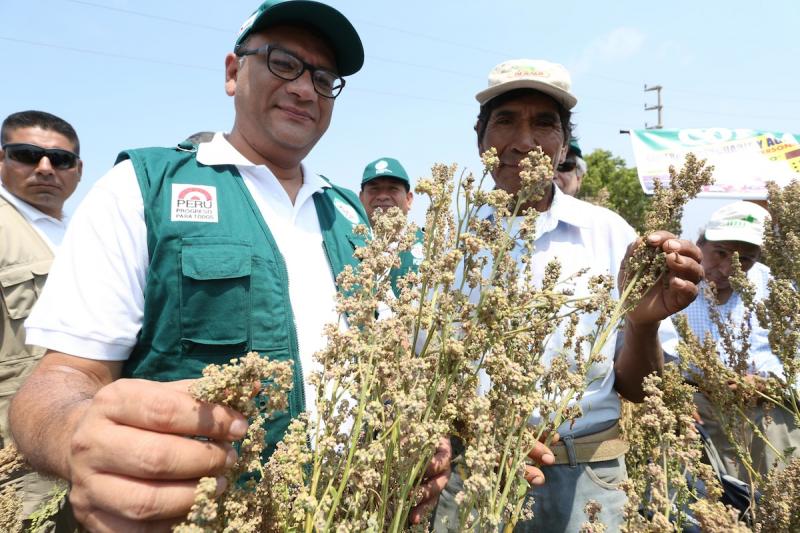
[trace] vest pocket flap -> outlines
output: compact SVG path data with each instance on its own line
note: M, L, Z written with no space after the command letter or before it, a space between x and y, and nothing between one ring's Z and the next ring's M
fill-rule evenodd
M30 280L34 279L34 273L30 267L30 265L25 265L24 268L16 268L0 272L0 286L7 288L17 285Z
M183 355L193 358L236 353L244 353L249 336L250 312L250 289L253 255L250 243L214 237L212 242L197 240L188 242L185 238L181 249L180 322Z
M0 273L0 285L8 316L11 320L20 320L28 317L43 285L46 277L38 275L37 269L33 269L39 264L32 265L28 264L23 267L6 270Z
M348 239L354 248L355 249L365 247L367 246L367 241L364 236L353 233L348 235Z
M208 244L184 246L182 250L182 271L184 276L197 280L232 279L251 275L252 254L250 245L235 243L223 244Z

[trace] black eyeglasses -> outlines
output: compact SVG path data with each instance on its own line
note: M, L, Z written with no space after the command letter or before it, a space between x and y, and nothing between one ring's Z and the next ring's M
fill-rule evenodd
M321 96L332 99L338 96L345 84L345 80L335 73L312 65L304 61L287 51L270 45L265 45L256 49L244 50L236 49L235 54L240 57L251 55L261 55L266 57L268 69L277 77L287 81L293 81L300 77L306 70L310 72L313 86L316 92Z
M576 169L577 165L577 162L573 160L567 160L557 166L557 172L570 172Z
M8 158L19 163L29 165L38 165L41 159L46 156L53 168L60 170L65 170L74 168L77 164L80 158L78 155L70 151L61 149L47 149L36 145L24 143L10 143L2 146L2 148Z

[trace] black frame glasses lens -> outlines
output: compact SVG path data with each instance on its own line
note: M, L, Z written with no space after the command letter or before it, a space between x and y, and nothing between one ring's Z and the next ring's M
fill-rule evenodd
M327 98L336 98L344 86L344 79L330 71L310 64L302 60L290 52L279 48L266 45L267 63L269 70L278 77L288 81L292 81L300 77L306 71L310 72L314 89L320 95Z
M28 165L38 165L40 161L43 157L47 156L53 168L60 170L67 170L75 167L79 159L78 155L70 151L59 149L46 149L39 146L25 143L10 143L2 147L5 153L11 160Z
M306 71L310 71L313 87L318 95L332 99L337 97L345 85L345 80L332 71L309 64L286 50L268 45L255 49L246 50L238 49L234 52L240 57L260 54L266 57L268 70L275 76L286 81L293 81L299 78Z

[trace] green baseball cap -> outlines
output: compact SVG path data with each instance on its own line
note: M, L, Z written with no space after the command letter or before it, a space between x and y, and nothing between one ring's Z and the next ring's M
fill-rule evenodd
M572 137L569 142L569 152L575 153L578 157L582 158L582 152L577 140L575 137Z
M334 49L339 75L346 76L358 72L363 65L364 59L363 45L356 30L346 17L334 8L320 2L309 0L266 0L257 9L241 26L235 45L234 51L251 35L272 26L280 24L291 24L312 27L328 40Z
M405 170L398 160L388 157L384 157L371 162L365 167L363 174L361 183L362 185L377 178L392 178L403 182L410 191L410 180Z

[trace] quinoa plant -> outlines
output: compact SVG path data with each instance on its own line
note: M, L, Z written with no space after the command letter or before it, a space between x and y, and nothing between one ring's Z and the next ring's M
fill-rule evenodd
M368 244L356 251L360 266L346 269L338 276L337 310L348 325L332 324L326 327L327 347L316 355L319 370L311 373L310 382L316 389L314 409L294 420L267 464L258 469L260 481L245 488L265 500L258 505L245 493L233 499L259 506L260 517L244 524L265 531L406 531L411 510L420 501L427 468L447 437L455 435L463 442L464 490L456 496L461 529L512 529L519 520L532 516L526 504L528 454L538 440L550 443L558 427L581 416L579 401L611 335L648 285L642 280L656 280L662 273L660 263L641 259L628 270L633 273L621 299L613 298L615 281L604 275L588 278L589 295L576 297L571 287L585 272L563 275L558 261L545 266L542 278L536 280L532 266L537 212L531 207L552 185L552 161L538 149L521 162L521 190L513 195L498 189L487 191L482 185L499 161L493 149L484 154L484 172L480 180L467 173L455 180L456 166L434 165L431 178L420 181L415 191L431 198L425 222L424 258L418 270L399 281L400 294L392 294L390 272L400 264L398 254L412 249L416 230L396 208L376 218L373 229L357 228ZM254 514L243 507L231 507L232 515L221 515L230 503L208 505L216 487L209 484L198 489L198 504L184 527L228 528L238 513ZM595 506L588 508L588 526L597 531ZM565 333L559 347L548 346L558 328Z
M18 533L22 531L23 522L22 509L22 501L13 485L8 484L0 492L0 530L11 533ZM0 449L0 480L7 480L12 478L14 474L20 471L26 466L26 462L12 443Z

